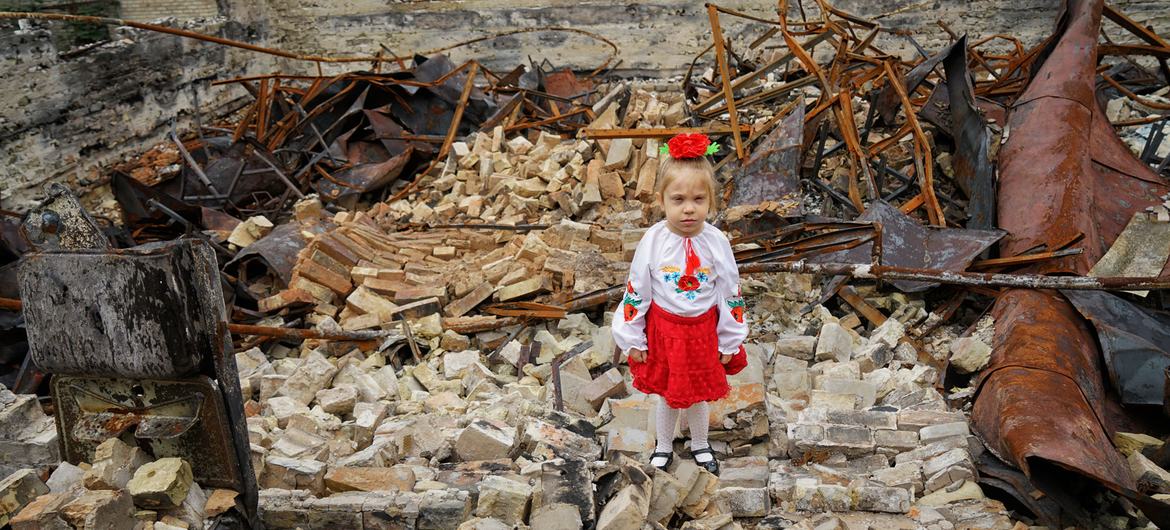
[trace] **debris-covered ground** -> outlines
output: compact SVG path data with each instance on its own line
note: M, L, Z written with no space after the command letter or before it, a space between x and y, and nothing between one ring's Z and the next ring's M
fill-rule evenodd
M1169 521L1170 452L1163 452L1167 319L1161 290L1170 248L1170 144L1165 141L1170 44L1109 6L1072 0L1051 39L1029 45L1007 36L953 36L953 46L901 61L871 45L881 27L820 2L730 36L718 24L740 14L711 5L713 45L680 80L621 80L534 63L506 73L432 54L331 77L272 75L220 81L245 87L255 101L109 170L111 197L96 212L116 248L194 237L214 249L225 295L262 521L267 528L643 529L835 528L1154 528ZM652 203L660 145L673 134L695 131L718 137L722 206L713 221L733 237L751 324L748 368L732 378L732 394L711 408L711 441L723 464L718 478L680 457L667 473L646 465L656 437L652 398L635 391L608 324L638 240L660 215ZM187 460L146 454L126 435L103 442L83 461L63 462L52 421L34 396L46 375L25 365L0 396L0 523L22 528L212 528L220 514L249 509L235 491L198 485ZM24 243L7 245L12 256L68 246L52 218L26 215ZM1098 30L1110 23L1134 35L1132 43L1117 43ZM685 457L687 426L679 425L675 452Z

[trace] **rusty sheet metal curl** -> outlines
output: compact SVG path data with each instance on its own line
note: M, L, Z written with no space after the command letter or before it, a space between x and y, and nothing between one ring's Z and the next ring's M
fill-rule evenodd
M1168 187L1130 153L1114 132L1094 96L1097 59L1096 47L1103 2L1091 0L1066 1L1049 54L1035 73L1028 88L1012 106L1008 121L1009 137L999 154L998 225L1010 232L1002 244L1001 255L1017 255L1040 245L1053 249L1083 233L1084 253L1030 265L1031 272L1085 275L1120 234L1133 212L1155 203ZM1070 517L1081 511L1070 493L1075 484L1064 475L1086 477L1119 493L1136 503L1157 526L1170 526L1169 507L1134 491L1134 480L1123 458L1110 442L1111 422L1117 421L1116 398L1105 391L1100 352L1086 322L1065 298L1054 292L1009 290L1002 294L991 311L997 322L991 364L982 374L972 415L975 429L995 455L1020 468L1043 491L1061 501Z

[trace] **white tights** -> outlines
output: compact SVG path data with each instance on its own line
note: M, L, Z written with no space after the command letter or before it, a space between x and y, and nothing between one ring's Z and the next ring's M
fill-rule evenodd
M655 415L657 436L656 452L671 453L675 427L682 410L670 407L661 397L657 404ZM709 447L708 438L709 422L709 402L701 401L686 409L686 420L690 434L692 451ZM705 453L697 456L698 462L705 462L713 458L710 454ZM660 457L652 460L651 464L658 466L665 464L665 460Z

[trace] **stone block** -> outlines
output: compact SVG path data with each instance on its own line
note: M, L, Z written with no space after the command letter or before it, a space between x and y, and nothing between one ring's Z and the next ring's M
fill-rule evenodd
M966 448L957 448L945 452L941 454L928 459L923 462L923 472L924 476L929 477L939 472L955 466L961 466L973 470L975 466Z
M580 514L575 506L565 503L554 503L541 506L533 510L529 520L529 527L533 529L550 530L581 530L583 526Z
M715 504L721 512L730 514L734 517L764 517L770 508L770 499L767 488L761 487L757 488L737 487L723 487L716 491Z
M189 488L187 496L182 501L178 507L160 512L165 518L173 518L177 520L173 522L178 526L182 526L185 522L188 528L201 529L205 518L205 513L204 509L207 503L207 496L197 482L193 482Z
M629 484L622 489L607 503L598 517L597 530L641 530L649 512L649 500L644 490L637 485Z
M818 445L822 448L839 451L849 457L854 457L872 454L875 448L873 433L869 428L841 425L826 425L824 431L824 439Z
M416 480L413 470L407 466L387 467L336 467L329 470L324 477L324 484L329 491L335 493L354 491L366 492L375 491L411 491L414 487Z
M83 481L87 489L94 490L102 489L107 490L120 490L125 488L137 469L141 466L149 462L149 456L138 447L132 447L117 438L110 438L100 444L95 450L93 466L85 473Z
M302 361L277 392L277 396L287 396L306 406L310 404L316 396L317 392L328 386L339 370L322 355L315 351L311 351Z
M896 487L904 489L913 489L919 492L923 490L923 480L921 468L921 463L916 461L911 461L898 464L891 468L882 469L875 471L870 475L872 479L890 487Z
M987 366L991 355L991 347L976 337L961 337L952 342L950 348L951 353L950 364L960 373L970 373L978 371Z
M493 475L485 478L478 486L479 496L475 514L480 517L493 517L510 524L522 523L526 520L533 488L527 484L499 476Z
M521 437L521 445L525 451L538 457L543 456L590 460L597 460L600 456L600 446L594 440L538 419L531 419L524 426Z
M612 368L593 379L583 390L584 397L594 409L599 409L607 398L616 398L625 397L627 394L625 378L621 372L616 368Z
M480 355L478 351L474 350L463 350L461 351L448 351L442 355L443 360L444 376L450 380L457 379L461 377L467 369L480 360Z
M908 490L894 487L864 486L854 489L856 499L856 510L890 513L906 513L910 511L911 503L910 493Z
M901 340L905 335L905 327L903 323L894 318L890 318L873 330L869 338L871 343L881 343L891 349L896 348Z
M49 493L35 498L21 509L9 522L12 530L73 530L73 527L60 518L60 509L74 498L72 494Z
M842 394L820 390L812 390L808 409L825 410L852 411L857 409L858 401L858 396L852 393Z
M494 420L476 419L469 424L460 434L455 443L455 451L460 460L465 461L491 460L509 457L516 441L516 430L508 424Z
M778 370L773 373L771 386L772 392L782 399L791 400L795 399L804 400L808 400L811 389L811 377L807 369L798 369L800 370L782 371Z
M308 414L310 410L307 405L291 397L283 396L270 398L266 401L267 415L275 418L279 427L283 429L287 426L290 417L299 414Z
M949 437L967 437L970 433L969 427L966 421L959 421L950 423L931 425L923 427L919 432L921 443L928 444Z
M145 509L168 509L178 506L188 496L193 480L191 465L182 458L162 458L144 465L137 470L127 486L135 505Z
M818 335L813 357L818 361L831 360L842 362L850 359L853 349L853 336L844 327L835 323L828 323L823 325Z
M813 360L816 348L817 340L817 336L780 336L775 343L776 354L792 358L804 360Z
M898 429L918 432L924 427L932 425L959 422L966 422L964 415L960 412L947 412L927 410L901 410L897 413L898 417Z
M770 473L767 456L750 456L749 457L729 458L722 461L720 467L720 487L726 488L730 487L751 488L766 488Z
M540 464L539 497L539 506L545 506L558 503L570 504L577 509L584 527L591 527L595 519L593 488L594 475L587 461L580 459L563 459L565 460L547 461Z
M326 463L314 460L300 460L276 456L268 456L265 460L265 466L261 486L265 488L276 488L293 490L298 489L308 490L316 495L322 495L324 491L324 477L326 469Z
M614 460L621 454L637 460L643 460L649 457L655 447L655 437L648 430L631 427L617 427L609 430L607 436L607 460Z
M1138 489L1147 493L1170 494L1170 473L1155 464L1139 452L1133 452L1126 458L1134 477L1137 479Z
M962 483L933 492L918 499L917 504L923 506L937 507L965 500L973 500L986 498L981 489L974 481L963 481Z
M1163 441L1157 438L1141 433L1136 433L1116 432L1113 437L1113 443L1123 455L1128 456L1135 452L1146 454L1147 448L1152 449L1158 449L1162 447Z
M74 488L82 485L86 471L67 462L62 461L56 468L45 483L48 486L51 493L65 493Z
M463 521L469 518L473 507L470 494L466 491L449 489L427 491L420 494L418 509L417 530L448 530L456 527Z
M49 493L49 489L33 469L23 469L11 474L0 481L0 528L7 524L27 505L33 501L39 496Z
M130 495L124 491L106 490L91 490L61 507L59 516L75 528L89 530L109 530L134 528L135 524L134 516L135 509Z
M358 398L358 392L356 387L351 385L341 385L333 388L328 388L318 391L315 396L316 403L326 412L337 415L344 415L352 412Z
M661 469L653 469L651 493L648 514L648 520L660 523L674 514L675 510L689 492L690 484L684 484L673 475Z
M918 433L911 431L878 430L874 432L874 441L880 451L893 455L916 448L919 444Z
M873 406L876 400L876 395L877 389L875 384L869 382L856 380L832 379L822 379L818 379L818 384L827 392L838 394L852 394L858 397L856 407L861 409L865 409Z

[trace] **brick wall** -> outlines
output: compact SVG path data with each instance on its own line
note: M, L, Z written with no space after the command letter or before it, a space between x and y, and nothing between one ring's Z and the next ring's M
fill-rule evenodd
M190 20L200 18L211 18L219 15L216 0L120 0L121 12L121 18L136 21L149 21L167 17L174 17L180 20Z

